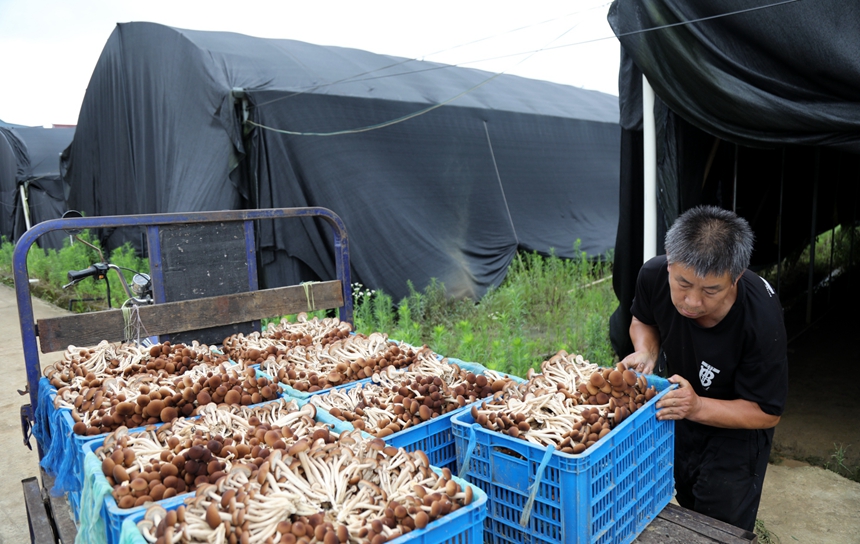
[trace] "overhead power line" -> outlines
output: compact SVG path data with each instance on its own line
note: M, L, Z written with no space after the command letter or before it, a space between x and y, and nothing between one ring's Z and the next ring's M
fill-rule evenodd
M430 57L482 42L554 22L610 5L605 3L590 8L519 27L489 36L482 37L472 41L456 45L417 57L407 58L397 62L360 73L345 77L335 81L317 84L281 97L276 98L259 104L254 107L260 108L269 104L310 92L344 83L351 83L383 78L400 76L419 72L452 67L458 65L443 65L436 67L364 78L364 76L380 72L412 62L423 61ZM468 64L495 59L493 58L474 61L460 64ZM517 56L534 52L525 52L507 56Z
M283 134L301 136L333 136L366 132L391 126L425 114L450 103L474 91L505 73L504 71L494 74L481 82L446 100L423 109L385 122L358 128L327 132L312 132L292 131L271 127L248 120L245 123L267 130ZM540 52L587 44L627 36L645 33L717 19L780 6L800 1L801 0L783 0L778 2L699 18L687 21L681 21L604 37L597 38L566 44L554 46L549 46L534 50L496 57L495 58L528 55L517 64ZM312 91L319 88L343 82L354 82L387 77L393 77L434 70L457 67L462 65L445 65L389 75L384 75L361 79L352 79L378 71L418 59L408 59L402 62L330 83L316 86L309 90L299 91L277 100ZM273 100L260 105L270 104ZM562 34L563 35L570 31L573 27Z

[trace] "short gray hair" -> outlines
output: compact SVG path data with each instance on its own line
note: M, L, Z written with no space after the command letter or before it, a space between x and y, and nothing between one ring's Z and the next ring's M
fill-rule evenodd
M753 247L753 233L747 221L730 211L713 206L700 206L686 211L676 220L667 233L664 244L669 263L678 263L693 269L695 273L701 277L711 274L721 276L728 271L733 281L738 278L749 265Z

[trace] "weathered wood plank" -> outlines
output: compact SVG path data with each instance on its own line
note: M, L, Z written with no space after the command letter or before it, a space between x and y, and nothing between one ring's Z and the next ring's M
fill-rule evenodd
M670 503L660 514L663 518L696 530L701 534L708 535L716 539L723 538L720 542L735 543L752 543L757 536L753 533L715 519Z
M658 515L633 542L639 544L757 544L757 536L753 533L670 503Z
M56 530L56 541L50 541L59 544L74 544L77 533L77 528L74 522L71 507L65 495L59 496L51 495L48 490L53 488L55 479L46 472L44 468L40 467L43 494L47 496L50 507L50 515Z
M140 322L149 336L181 332L209 327L220 326L307 311L338 308L343 305L342 285L339 280L284 287L139 307ZM41 352L46 353L65 349L71 344L79 346L94 345L103 340L116 341L123 340L124 320L120 309L102 311L40 320L37 324Z
M45 504L42 498L38 480L35 476L21 480L22 484L29 527L32 542L54 542L54 537L53 530L49 516L47 512Z

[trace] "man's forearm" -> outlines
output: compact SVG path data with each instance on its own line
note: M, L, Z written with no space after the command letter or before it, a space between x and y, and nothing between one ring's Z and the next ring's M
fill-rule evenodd
M699 409L687 416L688 420L715 427L743 429L766 429L776 426L781 417L764 413L757 403L743 399L729 400L722 400L703 397L699 397L700 403Z
M634 352L648 352L652 363L656 362L659 353L660 341L659 332L657 328L643 323L633 316L629 331L630 337L634 347Z

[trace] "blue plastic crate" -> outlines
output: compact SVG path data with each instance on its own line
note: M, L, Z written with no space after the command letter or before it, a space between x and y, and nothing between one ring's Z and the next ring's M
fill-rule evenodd
M452 472L456 472L457 464L457 455L451 420L453 416L465 410L471 409L472 403L437 417L382 438L387 444L404 449L409 452L420 450L425 452L432 466L443 468L449 468ZM450 358L448 362L456 362L461 369L477 374L485 372L487 368L477 363L468 363ZM519 383L525 383L523 379L512 375L501 373ZM329 418L336 419L323 409L319 410L327 414ZM347 424L352 429L352 424Z
M456 473L457 465L457 456L456 445L452 429L452 417L460 413L471 409L472 403L433 419L424 422L384 438L386 443L410 452L422 450L426 453L432 466L445 467ZM448 358L449 364L456 364L462 369L477 374L481 374L489 369L480 364L464 362L456 359ZM519 383L525 383L524 379L504 373L499 373Z
M261 370L261 364L249 365L249 367L254 368L259 376L263 376L280 385L287 397L299 401L302 405L315 395L324 394L334 389L343 389L353 387L358 384L370 382L372 378L365 378L358 380L351 381L346 383L313 392L305 392L299 391L288 385L277 382L276 378ZM405 346L410 349L417 351L415 347L400 341L389 339L389 342L401 346ZM349 334L355 334L354 332Z
M65 442L61 432L62 426L61 416L63 411L68 409L56 409L53 404L56 397L57 391L45 378L41 378L39 384L38 406L35 414L34 435L42 452L41 466L52 476L57 476L62 461Z
M51 493L60 494L67 492L80 492L83 479L84 444L94 440L103 441L108 433L90 436L74 434L73 429L75 423L70 409L65 408L55 409L53 403L57 391L44 377L39 381L40 399L36 417L38 430L35 434L44 454L40 465L50 474L55 477L55 484ZM131 433L146 427L142 426L130 429Z
M80 521L78 531L79 537L89 544L117 544L121 542L120 537L123 521L133 515L145 513L148 505L144 505L127 509L121 509L111 494L111 487L101 470L101 463L93 452L103 443L92 441L84 445L85 455L85 472L84 485L80 500ZM166 508L175 507L182 503L186 497L193 497L193 491L158 501L158 504Z
M86 436L77 435L73 432L74 420L71 415L71 410L64 408L54 408L53 402L56 395L56 389L43 378L40 382L40 402L37 419L41 421L40 426L45 426L36 435L43 452L43 457L40 464L46 471L55 478L51 493L55 495L61 495L67 493L73 516L77 522L83 479L83 466L84 444L95 440L102 441L106 435Z
M484 525L487 514L487 495L477 486L471 485L473 493L473 499L470 504L430 523L423 529L415 530L389 542L388 544L482 544L484 540ZM145 511L139 511L128 517L122 522L120 543L125 544L147 544L136 524L145 515ZM453 479L463 486L469 485L465 481L456 477ZM179 504L164 507L169 510L177 508Z
M502 433L490 431L475 423L469 411L463 411L452 418L458 464L468 461L464 476L488 494L488 512L485 540L493 544L512 543L548 544L553 543L611 543L626 544L632 542L668 503L674 494L674 422L656 420L656 403L670 388L669 382L658 378L648 379L661 392L590 448L579 455L560 453ZM526 525L520 525L526 516Z
M468 409L472 405L468 405L388 436L383 439L387 444L413 452L420 449L427 455L431 465L449 469L456 473L456 450L452 427L451 418L463 410Z
M82 462L74 452L76 446L85 442L88 437L77 437L73 434L70 411L64 408L56 409L53 404L57 390L43 377L39 383L39 405L37 411L34 432L43 454L40 464L54 479L54 484L51 490L52 494L58 496L66 494L74 520L78 520L82 483L81 470Z
M124 519L139 512L145 512L146 506L123 509L119 508L111 493L111 488L101 469L101 464L94 453L103 443L106 435L100 435L82 444L82 490L78 491L79 509L86 508L90 514L78 530L86 533L85 542L96 544L116 544L120 542L120 533ZM348 432L354 430L351 425L335 418L322 409L317 409L316 422L331 424L335 432ZM193 491L159 501L165 508L180 504L186 497L193 496ZM248 408L263 406L275 401L270 401L249 406ZM129 434L144 430L144 427L129 430ZM98 516L92 516L93 512L98 512ZM76 521L80 518L76 513Z

